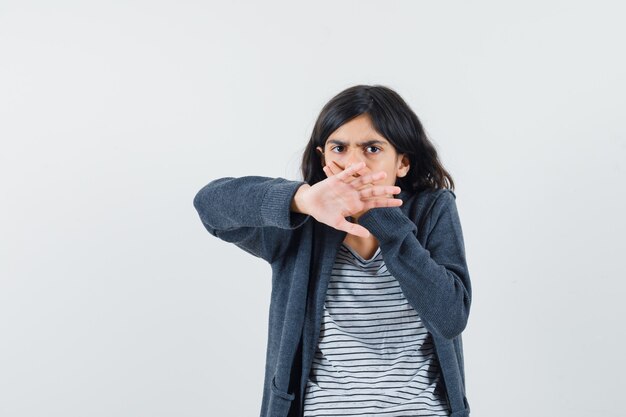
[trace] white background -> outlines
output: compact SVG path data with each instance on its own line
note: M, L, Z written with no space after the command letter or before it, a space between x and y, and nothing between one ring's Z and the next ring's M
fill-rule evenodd
M463 335L468 399L474 417L623 416L625 317L624 236L626 232L623 160L626 156L624 25L620 2L535 1L515 2L336 1L294 2L207 2L171 1L67 2L0 2L0 415L4 417L75 416L255 416L260 411L271 275L269 264L207 234L193 206L194 193L211 180L223 176L260 175L298 179L301 156L321 107L337 93L354 84L383 84L396 90L417 113L454 179L474 294L469 324Z

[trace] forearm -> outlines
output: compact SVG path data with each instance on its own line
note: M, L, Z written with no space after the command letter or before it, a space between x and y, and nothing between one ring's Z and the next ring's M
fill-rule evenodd
M431 222L434 226L428 235L425 248L417 238L417 225L398 208L381 208L371 209L360 218L359 223L368 229L378 239L386 266L392 275L397 279L406 298L420 316L439 333L443 336L450 339L461 333L467 324L471 302L471 284L465 257L464 243L460 223L454 202L450 196L446 196L441 201Z
M286 179L255 176L237 178L227 177L217 179L204 186L194 197L194 205L205 227L209 233L227 242L233 243L250 253L266 260L271 263L285 253L288 248L295 230L305 224L310 216L290 211L290 204L297 189L303 183L299 181L291 181Z
M204 223L213 228L223 230L239 227L254 227L275 226L281 228L295 228L304 222L306 216L291 213L289 209L296 188L302 185L302 181L292 181L281 178L276 178L255 176L235 177L226 177L213 180L199 191L194 198L194 205Z
M429 323L443 336L450 339L461 333L464 329L468 319L471 302L470 296L461 277L469 279L467 268L460 264L451 264L441 265L431 258L428 251L421 244L413 234L409 232L400 242L396 241L381 242L381 250L388 255L386 259L386 265L391 274L398 280L400 286L408 301L425 321Z

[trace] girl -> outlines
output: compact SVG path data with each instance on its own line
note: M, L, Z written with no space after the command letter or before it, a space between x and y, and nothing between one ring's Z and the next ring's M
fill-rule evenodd
M455 203L454 182L441 163L417 116L397 93L384 86L359 85L344 90L323 107L302 158L302 181L256 176L218 178L202 188L194 198L194 206L209 233L267 261L272 266L272 289L269 314L267 356L261 417L354 416L439 416L468 417L470 409L466 396L461 332L466 328L471 302L471 287L460 220Z

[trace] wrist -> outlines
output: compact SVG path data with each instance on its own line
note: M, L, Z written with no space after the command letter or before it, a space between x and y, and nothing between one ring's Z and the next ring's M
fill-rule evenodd
M306 210L306 206L303 200L303 195L311 186L305 182L303 185L299 187L294 196L292 200L290 210L297 213L308 214Z

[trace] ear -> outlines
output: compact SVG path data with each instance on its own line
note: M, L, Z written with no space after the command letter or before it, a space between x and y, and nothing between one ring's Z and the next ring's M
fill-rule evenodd
M410 169L410 162L408 156L405 154L401 154L399 158L396 174L397 177L405 177L408 173Z
M317 146L316 149L320 157L322 163L322 167L324 167L326 165L325 160L323 149L319 146Z

